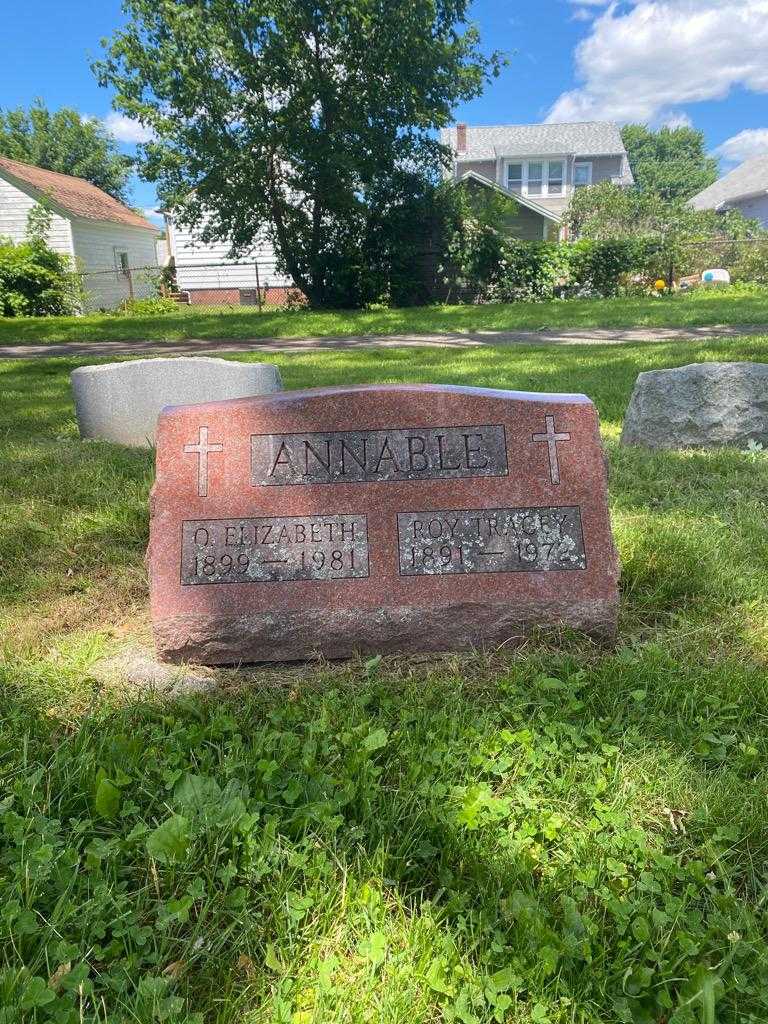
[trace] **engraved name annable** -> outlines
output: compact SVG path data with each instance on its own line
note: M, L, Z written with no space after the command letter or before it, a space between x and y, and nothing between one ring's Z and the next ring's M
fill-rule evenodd
M402 428L348 431L251 435L252 483L257 486L355 482L377 482L406 480L503 476L508 474L505 431L501 424L425 428Z
M184 521L182 533L181 584L196 585L350 579L368 577L369 559L367 518L364 514L345 515L294 516Z
M429 576L451 574L529 572L586 569L586 559L580 509L575 506L563 507L478 509L474 510L450 510L397 513L400 576Z

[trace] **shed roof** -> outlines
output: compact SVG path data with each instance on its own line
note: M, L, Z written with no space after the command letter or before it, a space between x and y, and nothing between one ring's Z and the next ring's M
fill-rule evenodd
M96 186L80 178L44 169L0 156L0 175L16 183L29 187L41 196L48 196L52 202L69 214L93 220L114 223L151 230L158 234L160 229Z

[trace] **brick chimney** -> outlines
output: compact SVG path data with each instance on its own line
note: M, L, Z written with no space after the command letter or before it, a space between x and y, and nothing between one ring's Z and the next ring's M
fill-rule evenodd
M466 154L467 150L467 127L466 123L458 123L456 127L456 144L457 154L460 155Z

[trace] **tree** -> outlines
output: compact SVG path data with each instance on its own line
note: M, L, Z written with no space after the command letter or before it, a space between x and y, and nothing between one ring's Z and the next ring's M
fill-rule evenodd
M661 237L673 233L686 236L693 240L702 240L710 238L744 239L757 237L760 233L759 223L745 218L739 210L728 210L721 213L711 210L696 210L680 200L667 201L657 194L637 187L624 187L606 181L592 187L575 190L565 215L565 220L572 235L600 240L645 237Z
M565 215L565 221L573 237L597 240L626 240L634 243L638 254L638 264L644 264L651 275L668 279L674 275L668 271L671 266L678 275L701 269L706 265L730 265L739 258L739 242L760 237L762 233L758 222L745 218L739 210L729 210L721 213L711 210L696 210L680 199L666 200L657 193L637 187L622 187L608 181L595 186L575 191Z
M432 131L449 123L454 103L477 96L487 78L499 72L501 57L481 55L477 31L466 23L467 0L197 0L123 0L129 23L111 39L104 59L93 66L101 84L114 87L117 107L154 131L155 140L142 146L144 177L157 182L160 198L183 223L197 228L203 240L229 240L233 255L247 253L261 233L271 239L282 266L314 305L337 305L365 298L360 289L338 286L374 224L398 207L403 189L411 194L414 175L433 185L445 153Z
M654 193L666 200L686 200L712 184L718 178L718 165L715 159L706 155L704 133L691 127L663 128L654 132L645 125L629 124L622 129L622 137L637 186L644 191Z
M52 114L40 100L29 109L0 110L0 156L85 179L121 201L126 200L128 178L133 162L131 158L119 153L115 142L98 121L82 118L75 110L64 107Z

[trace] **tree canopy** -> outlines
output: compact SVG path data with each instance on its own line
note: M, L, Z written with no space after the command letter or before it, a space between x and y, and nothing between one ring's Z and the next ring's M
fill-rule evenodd
M686 200L712 184L718 178L718 165L715 159L706 155L704 133L687 125L675 128L664 127L657 131L651 130L647 125L629 124L622 129L622 137L637 186L645 192L655 193L665 200Z
M262 233L272 240L282 266L315 305L359 304L369 296L360 277L351 281L366 239L381 238L393 215L399 232L403 230L402 205L420 201L445 155L433 132L450 122L455 103L476 96L502 63L498 54L483 55L476 30L467 21L467 0L262 0L124 0L128 23L108 44L105 58L94 66L100 82L115 89L117 108L154 130L155 140L142 146L144 176L157 182L160 198L179 220L196 228L203 239L229 240L233 253L247 252ZM386 245L398 243L390 231Z
M657 194L638 187L623 187L607 181L587 189L580 189L575 191L565 215L567 225L574 235L600 240L641 237L662 239L666 237L683 236L691 240L721 237L739 240L759 236L760 230L758 222L745 218L739 210L729 210L721 213L711 210L697 210L680 200L667 201Z
M128 178L133 162L130 157L120 154L114 140L98 121L84 118L76 111L66 106L53 113L39 100L32 107L0 111L0 156L85 179L121 201L126 202Z

